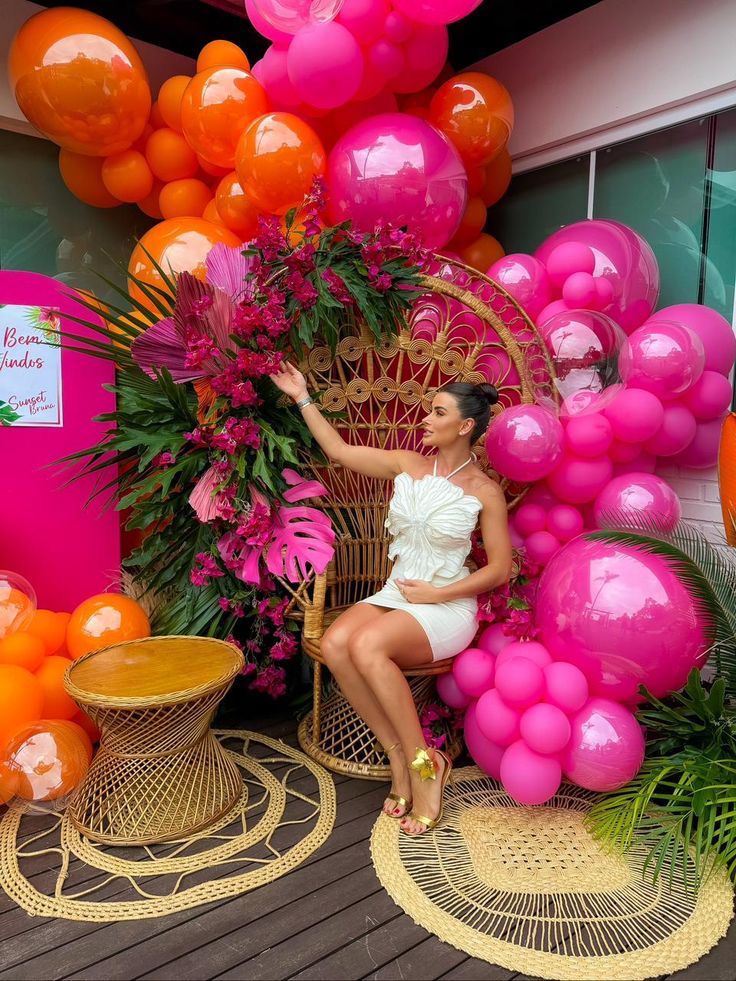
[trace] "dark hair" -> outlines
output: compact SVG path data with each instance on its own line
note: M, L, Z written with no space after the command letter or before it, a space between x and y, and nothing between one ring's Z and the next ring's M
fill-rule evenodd
M488 383L475 384L464 382L456 382L445 385L440 391L452 395L455 399L462 417L466 419L473 419L475 424L471 436L471 442L475 443L485 432L491 415L491 407L498 402L498 393L495 387Z

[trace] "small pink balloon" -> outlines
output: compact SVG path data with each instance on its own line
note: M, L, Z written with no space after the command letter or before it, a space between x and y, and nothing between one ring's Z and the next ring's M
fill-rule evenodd
M480 4L481 0L394 0L393 4L396 10L402 13L411 20L424 24L442 25L454 22L463 18L473 11Z
M500 777L500 765L504 749L491 741L483 734L478 725L476 715L477 702L473 702L467 709L464 717L463 736L469 754L478 766L497 781Z
M431 84L437 77L446 63L449 47L449 38L446 26L432 25L422 25L409 38L403 47L406 63L403 73L392 81L392 90L402 93L417 92Z
M505 661L498 669L495 680L496 688L500 695L509 706L516 708L525 708L537 701L542 697L544 690L544 678L541 667L532 660L520 656Z
M597 302L596 309L602 310L609 306L613 299L614 295L614 286L609 280L602 276L594 277L595 286L597 297Z
M661 321L679 323L689 328L699 337L705 350L705 369L715 371L728 376L736 358L736 337L728 320L716 311L700 304L686 303L663 308L655 313L650 319L650 323Z
M477 642L477 647L494 655L498 655L503 650L512 643L512 637L504 633L502 624L498 623L493 623L486 627L481 633Z
M581 512L571 505L559 504L551 508L547 514L547 528L560 542L564 543L581 534L584 528L584 521Z
M656 395L644 390L626 388L616 394L612 402L603 410L612 428L614 437L618 440L631 443L642 443L653 437L661 427L664 416L664 407Z
M273 43L266 51L259 64L258 79L263 86L273 108L277 110L284 109L292 109L300 104L302 100L289 78L287 68L287 49Z
M553 317L560 313L569 312L569 308L565 301L561 300L555 300L545 306L539 313L536 318L536 322L538 327L542 326Z
M653 474L645 473L633 473L612 479L596 498L594 508L595 520L598 527L604 527L607 518L617 524L621 517L644 515L654 520L658 526L670 531L681 518L681 505L675 491L661 478Z
M511 479L531 482L543 478L554 469L562 454L563 431L560 422L551 412L539 405L520 404L505 409L493 419L486 436L486 450L493 467L501 474Z
M378 39L382 34L385 21L390 9L388 0L344 0L336 19L338 23L347 28L361 45L369 45Z
M405 59L401 47L384 39L378 39L368 50L366 54L367 62L370 70L379 74L389 81L399 75L404 67Z
M497 668L511 658L522 657L526 658L543 668L552 663L552 659L546 647L540 643L535 641L513 641L506 646L498 656L496 664Z
M439 696L445 704L457 710L465 709L469 705L471 700L457 685L452 672L445 673L437 678L436 687Z
M626 464L635 460L641 453L641 443L630 443L624 442L614 439L608 451L608 455L615 464Z
M607 453L613 439L613 432L610 422L602 413L592 413L585 415L580 415L569 419L565 428L565 443L576 456L587 457L598 457Z
M525 537L537 531L544 530L546 523L546 509L539 504L523 502L513 513L512 520L514 525L521 535Z
M363 54L358 43L348 29L336 22L311 23L300 29L289 46L287 56L287 66L289 78L300 98L309 105L324 109L331 109L348 103L358 91L363 76L364 64Z
M585 703L589 696L589 689L587 681L582 671L574 665L564 661L556 661L543 669L545 680L545 701L556 707L568 715L577 712Z
M619 367L622 378L629 387L644 389L664 400L671 399L684 392L694 384L702 374L705 362L704 347L699 337L687 327L659 320L646 323L631 334L622 349L619 358Z
M645 443L645 450L655 456L672 456L683 451L692 441L695 435L697 426L696 420L693 414L686 406L676 402L669 402L664 404L664 415L661 427L655 435Z
M522 253L513 253L505 256L495 262L489 269L487 275L502 286L524 309L531 319L535 320L552 299L551 287L546 269L543 264L532 256Z
M680 453L668 459L676 465L695 469L704 469L712 467L717 464L722 424L722 418L709 421L697 423L695 436L689 445Z
M384 30L385 35L390 41L400 44L406 41L410 36L414 28L413 22L396 10L392 10L385 19Z
M579 786L596 792L611 792L625 785L638 773L644 758L645 741L641 728L630 708L606 698L592 697L571 720L571 736L563 757L563 769L566 777Z
M561 542L550 532L546 530L531 533L526 539L524 545L528 559L532 563L539 566L544 567L558 551L561 546Z
M561 290L565 281L572 275L579 272L592 274L595 268L596 262L594 253L587 245L574 241L567 241L553 248L546 257L545 263L552 285Z
M560 764L555 758L539 754L530 749L522 739L507 748L501 761L500 778L507 793L519 803L528 806L535 806L543 804L552 798L558 790L561 782L562 772Z
M722 417L730 405L733 393L730 380L718 371L705 369L700 378L682 397L682 402L692 413L695 419L699 421L708 421Z
M548 486L564 503L579 504L593 500L612 477L612 463L607 455L592 459L585 459L566 453L556 468L547 478Z
M576 272L567 277L562 287L562 297L570 308L585 308L598 303L598 294L596 288L596 281L590 273L584 272Z
M551 704L541 703L529 707L522 715L520 725L521 737L532 750L543 755L555 754L561 752L569 741L571 734L570 722L566 714L559 708Z
M459 689L468 696L477 698L492 686L494 682L495 664L495 657L488 651L478 648L468 648L456 657L453 664L452 673Z
M504 702L496 689L493 688L486 692L478 699L475 718L482 733L491 741L499 746L505 747L516 741L520 735L520 714Z

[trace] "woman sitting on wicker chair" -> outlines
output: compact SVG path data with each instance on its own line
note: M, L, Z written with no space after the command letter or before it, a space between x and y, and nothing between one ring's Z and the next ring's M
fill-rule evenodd
M424 423L423 445L436 451L431 458L412 451L380 449L347 444L308 396L305 378L292 364L272 378L278 388L297 403L314 438L330 460L360 474L395 481L386 525L393 538L388 555L395 561L390 578L379 592L348 609L324 632L321 654L353 709L367 722L390 758L393 785L384 805L385 814L400 819L403 832L420 834L436 826L442 815L442 795L452 764L444 753L427 747L409 686L401 670L458 654L473 640L477 627L477 596L509 580L512 558L505 497L500 487L477 467L470 447L485 432L498 393L489 384L450 383L437 393ZM489 564L472 573L465 567L473 532L479 522Z

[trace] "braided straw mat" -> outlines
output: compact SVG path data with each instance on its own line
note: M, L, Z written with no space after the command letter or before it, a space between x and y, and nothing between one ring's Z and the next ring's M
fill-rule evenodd
M444 941L472 956L514 971L549 979L643 979L676 971L695 962L724 937L733 914L733 890L726 873L713 872L695 895L685 889L682 869L676 870L671 888L667 869L656 885L642 875L646 850L636 846L624 857L603 850L584 828L584 818L596 795L566 784L545 807L521 807L477 767L458 770L446 792L444 818L437 830L414 838L399 831L399 822L381 816L373 829L371 847L377 876L392 898L414 921Z
M335 823L336 799L334 783L324 769L294 748L260 734L242 730L222 730L214 732L243 773L243 795L232 811L199 835L160 845L123 848L97 844L81 835L63 815L11 809L0 822L0 885L18 905L33 915L97 922L156 917L242 894L279 878L301 864L327 840ZM56 855L58 873L47 894L39 891L29 877L48 868L50 855Z

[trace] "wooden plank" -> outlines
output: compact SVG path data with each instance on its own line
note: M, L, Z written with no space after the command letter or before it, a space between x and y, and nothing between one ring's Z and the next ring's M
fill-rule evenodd
M372 981L402 981L402 979L427 979L433 981L449 969L457 966L467 959L467 954L441 941L436 937L425 933L426 939L398 956L384 966L368 975Z
M313 964L293 976L291 981L341 981L355 981L364 977L427 937L426 930L416 925L406 914L398 913L395 917Z
M453 981L509 981L518 977L515 973L506 969L472 957L467 957L467 959L441 976L442 980Z

